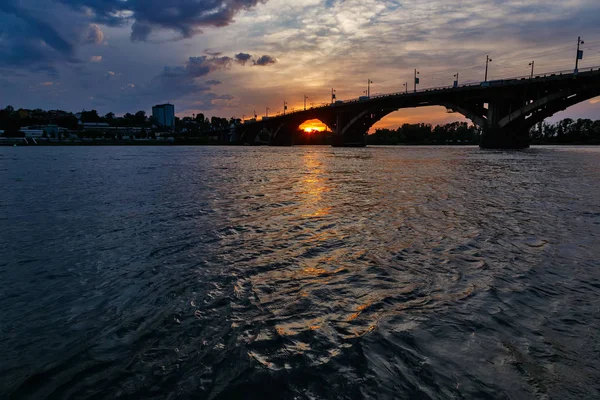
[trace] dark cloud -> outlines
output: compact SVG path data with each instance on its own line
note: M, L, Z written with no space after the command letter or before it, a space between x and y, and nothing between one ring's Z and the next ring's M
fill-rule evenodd
M217 80L209 80L204 83L207 85L212 86L221 85L222 83L221 81Z
M67 35L60 32L55 28L56 21L52 21L51 16L38 12L34 12L21 6L21 2L14 0L0 0L0 25L2 32L0 39L0 65L21 67L31 70L40 70L54 73L53 63L57 60L76 62L74 43L66 39Z
M244 65L249 61L253 58L252 57L250 54L244 53L239 53L235 55L235 59L239 64Z
M261 66L265 66L273 64L274 64L278 61L273 57L268 55L264 55L254 62L254 65Z
M222 52L215 52L209 49L205 49L204 52L207 55L213 57L217 57L222 55Z
M134 41L145 41L148 37L152 31L152 27L148 24L141 22L137 21L132 25L131 40Z
M268 0L171 0L167 3L163 0L58 0L63 3L80 10L93 10L96 20L104 24L113 25L122 24L134 20L131 36L131 40L146 40L152 31L156 29L170 29L180 32L183 37L188 38L202 32L201 27L220 27L229 25L238 12L249 9L260 3L264 3Z
M154 78L149 86L143 91L151 97L159 97L163 100L169 100L178 99L192 94L195 96L200 93L205 93L209 91L211 86L221 82L217 81L211 81L199 82L197 78L203 77L212 72L229 68L232 62L231 57L214 57L201 56L197 57L190 57L184 65L178 66L167 66Z
M190 57L186 63L182 66L171 67L169 66L165 66L161 74L164 78L178 78L193 79L204 76L214 71L229 68L231 65L232 59L229 57L214 57L201 56L197 57Z

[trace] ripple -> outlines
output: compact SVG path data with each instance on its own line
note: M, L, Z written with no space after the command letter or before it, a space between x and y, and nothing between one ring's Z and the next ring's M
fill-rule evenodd
M405 398L598 398L600 316L596 302L600 289L599 205L600 151L586 148L538 148L523 152L487 152L472 148L398 147L360 149L195 147L194 148L77 148L19 149L19 157L2 157L12 184L0 193L1 206L0 245L4 250L0 266L1 353L0 398L273 398L292 399Z

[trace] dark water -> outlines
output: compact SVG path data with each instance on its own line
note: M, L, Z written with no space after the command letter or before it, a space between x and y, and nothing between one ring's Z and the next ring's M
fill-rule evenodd
M0 398L198 399L273 398L298 399L456 399L465 398L556 399L600 399L600 148L537 148L522 152L487 152L474 148L245 148L105 147L101 148L0 148Z

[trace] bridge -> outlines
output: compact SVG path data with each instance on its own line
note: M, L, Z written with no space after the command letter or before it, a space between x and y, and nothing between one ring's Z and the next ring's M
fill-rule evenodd
M400 109L429 106L443 106L450 111L460 113L482 129L480 148L520 149L529 147L529 131L531 127L556 113L576 104L600 95L600 66L572 72L562 72L539 74L534 77L511 78L463 85L455 87L441 87L410 92L385 94L346 101L263 119L259 121L246 122L236 127L234 140L241 143L251 143L257 135L268 133L269 143L275 145L291 145L293 132L305 121L319 119L332 130L334 146L366 146L368 130L378 121L387 115Z

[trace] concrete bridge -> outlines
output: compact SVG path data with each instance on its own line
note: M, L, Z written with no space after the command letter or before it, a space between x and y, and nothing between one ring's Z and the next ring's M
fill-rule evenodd
M314 119L320 120L332 130L334 146L365 146L368 131L378 121L387 115L400 109L429 106L441 106L462 114L483 130L480 147L490 148L520 149L529 147L529 131L531 127L556 113L576 104L600 95L600 68L596 67L573 73L549 73L530 78L512 78L459 86L421 90L416 92L387 94L347 101L273 117L254 122L247 122L235 128L235 141L251 143L257 135L268 135L269 143L276 145L292 145L292 135L303 122Z

